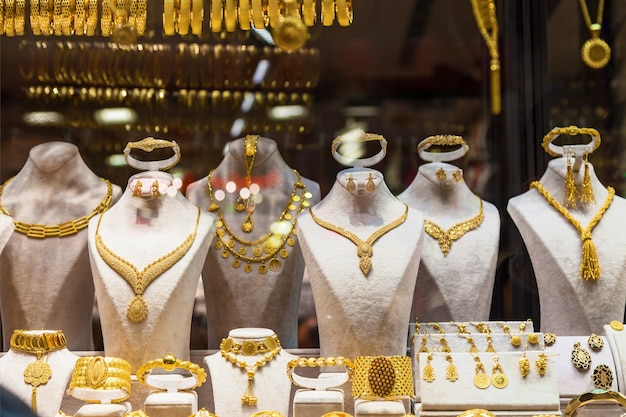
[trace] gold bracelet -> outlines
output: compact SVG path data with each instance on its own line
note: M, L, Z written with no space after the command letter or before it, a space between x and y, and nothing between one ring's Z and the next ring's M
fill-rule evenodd
M253 26L257 29L262 29L266 27L266 18L265 11L263 5L263 0L251 0L251 6L252 20Z
M235 32L237 28L237 0L225 0L224 16L225 28L227 32Z
M238 14L238 18L239 24L240 29L246 31L251 29L251 7L250 0L239 0Z
M163 24L164 32L165 36L171 36L175 34L175 9L174 0L164 0Z
M204 9L204 0L192 0L192 9L191 20L192 34L197 35L201 35L203 30L202 25L203 27Z
M583 147L590 153L596 150L600 146L601 140L600 134L596 129L590 128L582 128L575 126L571 126L567 127L555 127L547 134L543 138L542 146L544 149L550 156L557 157L565 155L564 146L557 146L552 142L561 135L567 135L571 136L580 135L589 135L593 141L583 145L567 145L568 148L579 148Z
M67 0L53 0L53 31L54 35L59 36L63 35L63 17L62 13L63 5L63 1Z
M112 35L113 27L113 17L115 6L115 0L102 0L102 13L100 21L101 29L101 35L107 37Z
M415 394L412 371L411 358L407 356L380 356L376 357L368 356L361 356L354 359L354 373L352 391L353 398L370 399L393 399L405 397L415 398Z
M366 133L362 130L358 129L347 134L341 135L333 140L331 148L331 152L335 160L344 166L361 167L367 167L375 165L385 158L387 147L387 140L381 135ZM366 142L368 141L379 141L381 145L381 151L372 157L360 159L346 158L338 152L338 149L341 144L345 142Z
M175 141L169 141L161 139L156 139L152 137L148 137L136 142L129 142L126 146L123 153L124 153L127 164L134 168L142 170L160 170L164 171L169 169L176 165L180 159L180 149L178 145ZM174 155L164 160L148 161L140 161L132 157L130 154L133 149L139 149L147 152L151 152L156 149L161 149L163 148L172 148Z
M339 386L350 380L353 373L354 365L349 359L342 357L312 358L303 358L293 359L288 362L286 372L291 382L298 387L321 390ZM345 368L345 372L337 373L332 374L336 376L325 378L312 378L300 376L293 372L296 367L325 367L327 366L332 367L337 366L341 366Z
M19 36L23 36L24 34L26 9L25 0L16 0L15 5L15 20L14 25L15 35Z
M91 403L100 403L100 401L91 399L94 391L106 396L108 400L113 403L121 402L129 398L131 391L131 366L126 360L114 357L92 356L80 357L75 364L69 387L68 394Z
M339 411L335 411L324 414L322 417L354 417L348 413Z
M210 9L210 28L213 33L217 33L221 32L222 28L223 12L223 0L209 0L211 8Z
M30 24L33 35L41 35L39 20L39 0L30 0ZM2 16L0 16L0 28L3 30ZM2 5L0 5L0 12L2 12Z
M96 31L98 22L98 4L97 0L86 0L86 7L87 11L86 13L87 17L86 26L86 36L95 36Z
M350 26L353 20L353 11L352 0L336 0L336 8L337 20L341 26Z
M626 407L626 397L622 394L618 392L599 389L590 391L573 398L568 404L565 410L565 417L573 417L578 409L588 404L598 402L613 402Z
M77 35L84 35L87 21L86 17L86 13L85 0L75 0L74 26L74 33Z
M186 35L189 33L191 18L191 0L179 0L180 10L179 8L178 18L177 33L181 35Z
M177 358L170 353L162 359L153 360L145 363L139 367L136 373L137 378L142 384L146 384L146 377L156 368L160 368L166 371L170 372L176 369L183 369L189 371L195 379L195 384L191 389L195 387L200 387L206 380L206 371L200 366L189 361L183 361Z
M267 0L268 4L267 5L267 12L269 19L269 26L273 27L273 28L277 26L280 20L281 16L279 5L279 0Z
M4 1L0 1L0 35L3 35L4 33L4 14L5 16L4 7Z
M316 0L303 0L302 5L302 10L303 22L308 26L314 26L316 21L317 16L316 9Z
M214 414L209 412L203 407L202 409L198 410L198 412L194 414L192 414L188 417L218 417Z
M423 161L436 162L447 162L459 159L465 155L468 151L469 147L465 140L461 136L453 135L433 135L435 136L430 136L420 142L417 147L418 154ZM438 152L427 152L432 146L445 147L453 148L449 151L443 152L438 148Z
M321 17L322 22L323 26L332 26L334 21L335 15L335 0L322 0Z
M4 0L4 35L11 37L15 36L15 0Z
M483 409L472 409L465 411L456 417L497 417L492 413L487 410Z
M147 13L147 0L134 0L133 3L135 3L135 26L136 32L138 36L144 36L146 31Z
M39 20L40 30L40 35L51 35L53 32L52 26L53 14L53 0L40 0L39 6L40 16Z

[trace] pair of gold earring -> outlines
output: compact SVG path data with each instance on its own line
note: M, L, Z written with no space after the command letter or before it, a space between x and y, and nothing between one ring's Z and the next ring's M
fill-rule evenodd
M447 175L446 171L442 168L438 169L435 174L437 180L440 182L445 182L447 179ZM457 168L457 170L452 173L452 179L456 182L461 182L463 179L463 174L461 170Z
M585 150L584 157L584 162L585 166L584 170L583 179L580 192L576 188L571 160L574 155L568 150L567 157L567 165L565 181L565 189L564 206L567 208L572 207L576 207L577 199L584 204L590 204L595 203L595 197L592 186L589 171L588 152Z
M150 190L152 198L160 198L161 194L159 190L159 185L158 180L155 180L152 184L150 188ZM143 185L141 181L137 181L133 189L133 197L142 197L142 187Z
M446 369L446 379L451 382L454 382L458 380L458 371L455 365L454 365L452 357L449 352L446 356L446 361L449 363ZM432 383L436 378L435 374L434 369L431 364L432 354L429 354L427 358L427 363L424 368L423 373L422 379L428 383Z
M535 364L540 375L543 376L545 375L547 367L547 357L544 353L540 353L535 361ZM525 378L529 374L530 370L530 362L526 354L526 349L523 356L519 360L519 364L520 374Z
M370 192L372 192L376 189L376 185L372 174L370 172L367 180L365 184L365 189ZM347 179L346 188L346 189L351 192L355 191L357 187L353 177L350 173Z
M474 359L476 363L475 371L474 384L478 389L485 389L491 385L498 389L502 389L508 386L508 378L505 374L496 354L493 357L494 364L492 368L492 376L490 379L478 355L474 355Z

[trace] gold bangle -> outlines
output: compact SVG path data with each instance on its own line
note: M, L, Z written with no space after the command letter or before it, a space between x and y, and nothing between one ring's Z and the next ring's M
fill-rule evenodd
M274 411L259 411L250 415L250 417L286 417L281 414L281 413Z
M262 29L266 27L266 18L265 11L263 5L263 0L251 0L252 21L253 25L256 29Z
M203 0L192 0L192 11L191 20L192 34L197 35L202 35L202 30L204 14L204 4Z
M561 135L567 135L571 136L580 135L589 135L593 141L583 145L566 145L567 147L572 149L581 148L590 153L596 150L600 146L601 140L600 134L596 129L590 128L582 128L575 126L571 126L567 127L555 127L547 134L543 138L542 146L544 149L550 156L557 157L565 155L564 146L557 146L552 142Z
M174 0L164 0L163 24L164 32L165 36L171 36L175 34L175 9Z
M286 372L291 382L298 387L321 390L339 386L350 380L353 373L354 365L349 359L343 357L313 358L303 358L293 359L288 362ZM324 378L312 378L300 376L293 372L296 367L324 367L326 366L332 367L337 366L341 366L345 368L345 372L338 373L332 377Z
M64 0L53 0L53 31L54 35L59 36L63 35L63 14L62 16L63 2Z
M215 33L219 33L222 29L223 13L223 0L209 0L211 8L210 11L210 23L211 31Z
M87 22L86 15L85 0L75 0L74 27L74 33L77 35L85 35L86 20Z
M138 36L144 36L146 31L147 13L147 0L134 0L134 3L136 3L135 16L135 26L136 32Z
M321 18L323 26L332 26L334 21L335 15L335 0L322 0Z
M352 394L353 398L369 399L393 399L405 397L414 398L415 394L412 371L411 358L407 356L380 356L376 357L368 356L362 356L354 358L354 373L352 389Z
M128 165L134 168L142 170L152 170L156 171L161 170L165 171L176 165L180 159L180 146L174 141L169 141L161 139L156 139L152 137L146 137L140 141L134 142L129 142L126 146L123 152ZM174 155L164 160L148 161L140 161L133 158L130 154L133 149L143 150L145 152L151 152L156 149L162 149L164 148L172 148Z
M39 29L41 35L52 35L52 18L53 14L52 11L53 9L52 4L53 0L40 0L39 5Z
M146 384L146 377L156 368L160 368L166 371L170 372L176 369L183 369L189 371L195 379L195 385L191 389L195 387L200 387L206 380L206 371L200 366L189 361L183 361L177 358L170 353L162 359L153 360L145 363L139 367L136 373L137 378L142 384Z
M588 404L598 402L613 402L626 407L626 397L618 392L599 389L590 391L573 398L568 404L565 410L565 417L570 417L574 416L578 409Z
M180 9L178 15L178 22L177 33L181 35L186 35L189 33L191 18L191 0L179 0Z
M25 0L16 0L15 5L15 20L14 25L15 35L20 36L24 36L26 6L25 4Z
M80 357L75 364L69 387L68 394L88 402L97 403L101 401L92 399L93 392L98 392L108 400L113 403L121 402L129 398L131 391L131 365L124 359L112 357L94 356Z
M15 36L15 0L4 0L4 8L5 6L4 15L4 35L11 37Z
M317 16L316 9L316 0L303 0L302 7L302 14L304 23L308 26L314 26L316 21Z
M237 28L237 0L225 0L224 18L225 24L225 28L227 32L235 32Z
M0 35L3 35L4 33L4 13L5 15L4 8L4 1L0 1Z
M339 411L335 411L324 414L322 417L354 417L348 413Z
M97 26L98 22L98 4L97 0L86 0L86 7L87 11L86 13L87 17L86 26L86 36L95 36Z
M113 15L116 4L115 5L115 0L102 0L102 12L100 26L101 24L101 35L107 37L112 35L113 25Z
M30 24L33 35L41 35L40 25L39 20L40 18L39 13L39 0L30 0ZM0 15L0 27L3 27L2 18Z
M358 129L347 134L341 135L333 140L331 148L331 152L335 160L344 166L361 167L369 167L375 165L385 158L387 147L387 140L381 135L366 133L362 130ZM379 141L381 145L381 151L372 157L360 159L347 158L340 154L338 151L339 146L344 142L366 142L368 141Z
M239 24L240 29L246 31L251 29L251 9L250 0L239 0L238 14L238 18Z
M469 149L469 147L465 140L460 136L454 135L433 135L435 136L430 136L420 142L417 147L418 154L423 160L431 162L446 162L458 159L464 156ZM455 147L448 152L427 152L432 146Z
M188 417L218 417L214 414L209 412L203 407L202 409L198 410L198 412L194 414L192 414Z
M279 0L267 0L268 4L267 5L267 14L269 18L269 26L273 27L277 26L279 22L281 17L279 5Z
M70 0L62 0L62 33L65 36L70 36L74 34L74 14L71 9L71 4Z
M353 9L352 0L336 0L336 8L337 20L340 26L350 26L353 20Z

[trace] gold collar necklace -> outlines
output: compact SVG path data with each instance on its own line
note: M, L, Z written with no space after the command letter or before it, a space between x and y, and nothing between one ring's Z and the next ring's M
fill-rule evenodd
M103 215L99 218L95 234L96 247L98 252L107 265L117 273L130 285L136 295L129 303L127 309L127 316L130 321L137 323L143 322L146 318L148 314L148 307L146 302L142 295L150 283L178 262L188 251L191 247L195 239L198 228L200 216L200 210L199 207L194 230L180 245L170 252L146 265L141 271L134 265L113 252L105 245L99 232L100 225Z
M313 210L310 209L311 216L318 225L324 228L332 231L346 238L352 242L357 246L357 254L359 258L359 266L363 274L367 276L371 270L372 264L373 249L372 246L383 235L399 226L406 220L408 212L408 206L404 203L405 211L401 216L395 220L372 233L365 241L362 240L352 232L346 230L339 226L334 225L323 220L314 215Z
M452 243L460 238L468 232L480 226L484 220L483 205L483 201L479 197L480 205L478 214L474 217L468 220L456 224L444 231L440 226L427 219L424 220L424 228L427 234L438 241L439 246L445 257L451 249Z
M240 268L242 261L246 263L243 269L247 273L252 272L252 264L259 264L258 272L265 275L268 269L275 272L281 270L282 264L278 257L285 259L290 255L285 245L294 246L295 242L297 215L310 206L309 200L313 195L306 191L306 186L301 180L300 174L294 169L297 179L293 187L289 201L275 224L279 224L285 221L290 221L289 230L284 233L275 233L271 231L256 241L247 241L234 234L232 230L225 221L219 204L215 203L211 181L212 171L208 177L208 185L210 204L208 208L209 212L217 213L217 217L214 248L222 251L221 256L225 260L231 255L235 258L231 264L233 268ZM250 250L253 256L248 255Z
M88 226L89 220L97 214L102 213L109 208L112 198L112 185L108 180L101 178L107 185L107 192L104 199L98 205L89 215L80 217L80 218L55 225L34 224L22 222L14 220L14 230L29 237L39 238L54 237L63 237L75 234L81 230ZM11 178L0 186L0 199L5 187L13 178ZM11 216L10 212L2 206L0 201L0 212L6 215Z
M31 407L34 412L37 412L37 390L38 386L46 384L52 376L52 371L50 366L47 362L47 353L62 349L66 347L66 340L62 331L50 332L39 334L32 333L24 330L14 330L10 340L10 346L13 350L36 355L36 361L28 364L24 372L24 382L32 386L31 401Z
M580 267L579 279L584 277L587 280L600 278L600 268L595 247L592 240L591 231L595 227L611 204L614 196L615 190L611 187L607 187L608 195L602 206L596 214L591 220L584 230L579 221L574 218L569 211L558 202L537 180L530 184L530 188L536 188L539 193L562 215L567 219L570 224L580 233L580 237L582 241L582 261Z
M281 350L280 342L277 335L266 337L262 342L256 342L251 340L247 340L241 343L236 343L232 338L222 339L220 346L220 353L222 357L246 372L248 380L247 388L244 394L241 398L242 405L257 405L257 398L253 390L256 371L275 358ZM242 355L246 357L256 356L265 353L262 358L256 359L254 363L250 364L242 359L238 359L236 355Z

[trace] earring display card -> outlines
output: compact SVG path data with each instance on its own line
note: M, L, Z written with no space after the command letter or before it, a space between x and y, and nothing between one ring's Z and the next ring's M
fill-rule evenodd
M553 414L560 415L560 409L557 374L557 370L552 357L546 357L546 367L544 376L537 371L536 361L541 361L541 352L528 351L526 355L531 365L530 371L526 377L521 376L519 361L523 356L523 352L481 353L475 355L467 353L451 353L452 361L458 372L458 379L453 382L445 378L449 364L444 353L432 353L431 365L434 369L435 378L432 383L421 382L421 407L420 416L433 416L446 415L442 412L458 412L475 408L487 409L498 414L498 410L507 415L513 412L521 412L526 415L541 414ZM420 378L422 378L422 370L427 361L427 354L422 352L419 356L420 362ZM483 364L484 372L476 370L479 364ZM487 386L479 389L478 386ZM480 362L474 359L478 357Z

